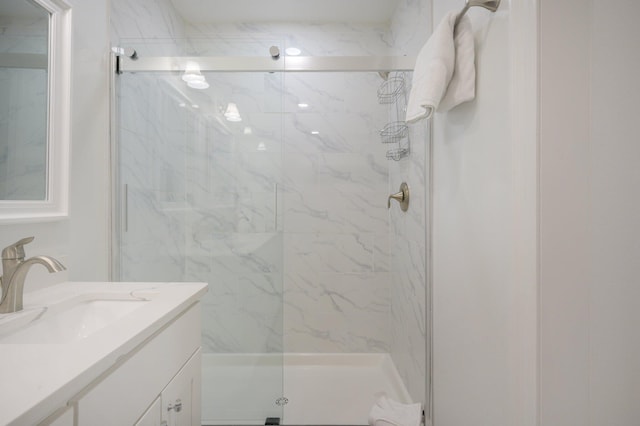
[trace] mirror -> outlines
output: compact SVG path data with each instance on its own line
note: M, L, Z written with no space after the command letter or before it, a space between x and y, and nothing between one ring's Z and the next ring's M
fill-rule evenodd
M47 59L49 12L38 5L25 0L4 0L0 5L0 24L2 28L0 39L0 200L46 200L47 117L48 61Z
M1 0L0 5L0 221L26 221L61 218L67 215L67 191L69 131L70 33L70 7L61 0Z

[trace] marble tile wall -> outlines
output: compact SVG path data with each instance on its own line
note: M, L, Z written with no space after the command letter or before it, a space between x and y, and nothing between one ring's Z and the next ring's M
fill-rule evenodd
M201 145L192 154L189 196L192 209L186 225L189 233L187 244L187 273L189 278L209 282L210 290L204 300L203 342L205 350L212 352L253 353L282 351L283 248L282 221L282 199L277 196L283 173L281 104L274 105L268 97L273 95L273 87L281 87L282 74L254 73L204 73L214 90L205 92L209 99L201 105L212 105L218 100L224 100L210 113L217 117L205 123L206 131L200 135ZM236 102L243 121L235 123L224 120L222 114L228 102Z
M283 50L288 47L298 47L301 51L301 55L316 56L351 56L386 55L392 45L389 29L384 25L369 24L308 23L304 24L281 22L275 23L197 24L186 24L185 31L189 40L185 49L189 54L200 55L240 56L255 55L266 55L270 46L276 44ZM215 38L215 43L210 42Z
M415 56L426 42L432 31L432 4L433 0L401 0L390 23L390 33L389 38L391 42L391 51L393 55L402 55ZM465 4L461 1L460 9Z
M139 54L154 55L172 55L180 53L180 40L185 37L184 29L185 25L183 20L176 11L171 0L111 0L111 34L113 46L134 47Z
M410 126L411 155L396 162L390 162L389 177L390 192L396 192L402 182L407 182L410 188L411 197L410 208L405 214L398 208L393 208L390 213L391 279L391 356L413 400L423 402L428 408L429 353L428 346L428 320L430 307L428 286L429 274L429 232L430 190L430 152L431 134L427 123L423 121ZM415 56L431 34L431 0L402 0L391 23L392 54ZM412 77L409 73L408 84Z
M376 132L385 117L385 109L374 101L379 78L376 74L307 74L279 76L287 80L287 91L299 95L280 95L285 113L274 114L259 97L272 96L273 76L254 73L241 77L234 74L206 76L218 89L195 110L179 106L181 100L166 94L176 90L168 85L161 90L155 90L162 81L153 76L123 75L121 143L122 179L129 187L129 231L123 235L122 279L171 277L209 282L211 286L205 301L205 346L212 352L235 352L287 351L294 352L364 352L389 350L389 292L388 214L385 208L388 164ZM219 108L206 107L227 96L236 102L245 120L239 125L222 121ZM344 105L348 87L366 91L373 102L369 111ZM297 96L303 96L310 108L300 112ZM281 309L284 300L284 337ZM245 135L245 127L251 127L251 135ZM193 122L201 119L200 128ZM249 92L251 96L236 96Z
M386 118L385 107L377 103L376 90L382 79L375 73L287 73L286 78L285 109L292 112L285 114L284 236L285 240L285 348L287 352L389 352L389 319L390 305L389 290L388 215L386 209L386 189L388 177L388 164L377 132ZM300 101L310 106L302 110L296 106Z
M207 74L212 90L197 94L173 88L201 106L200 111L181 112L174 108L162 124L168 126L184 114L185 132L175 140L187 142L169 150L162 162L176 167L174 180L185 182L182 196L162 185L155 192L170 194L186 208L156 213L144 209L158 209L162 204L147 194L140 202L140 213L145 219L146 232L156 233L146 246L164 253L157 262L166 275L182 274L182 279L207 281L212 285L205 301L204 344L209 352L390 352L415 401L424 401L426 313L426 233L428 128L419 126L412 128L412 156L399 162L388 162L377 132L387 120L387 110L376 101L376 90L381 81L376 73L288 73L279 81L271 74L255 76ZM159 6L156 13L130 6L126 0L113 0L130 13L115 32L126 43L135 44L142 37L149 52L170 48L191 54L214 55L261 55L273 44L298 47L307 55L366 55L413 54L430 30L429 0L404 0L389 28L376 26L272 24L198 25L183 24L171 14L170 5ZM386 209L386 196L406 180L412 188L412 208L407 215ZM221 108L233 99L247 118L236 127L221 119ZM141 29L134 18L142 19L151 12L161 29ZM157 147L148 139L149 146L138 146L143 164ZM150 134L162 138L171 133L158 129ZM167 244L185 250L181 252L160 248ZM130 129L132 141L143 137ZM147 89L152 92L156 82L149 81ZM298 107L299 102L310 105L305 110ZM153 114L138 119L144 124ZM251 127L251 134L245 134L244 127ZM179 231L178 221L187 224Z
M377 138L376 129L384 118L384 108L372 102L368 111L348 101L374 101L379 78L376 74L288 74L248 73L244 75L206 73L207 80L217 89L209 94L208 104L225 99L212 113L220 118L220 107L230 100L237 104L243 118L241 123L212 121L189 163L201 163L191 169L187 193L191 209L187 221L187 277L210 282L204 330L205 347L212 352L352 352L389 351L388 245L386 199L387 166L382 145L370 143ZM368 95L357 97L349 90L362 90ZM309 106L303 110L297 105L304 100ZM247 127L251 127L251 135L244 134Z
M272 351L311 352L350 352L389 351L389 291L388 216L385 208L388 164L376 132L385 119L385 109L376 103L376 89L381 80L376 74L287 74L281 82L270 75L207 74L208 81L215 90L196 102L206 105L198 114L218 118L205 122L199 131L188 131L186 153L173 148L158 157L162 145L150 140L169 136L148 124L161 116L153 110L166 100L150 99L147 116L135 120L146 125L147 145L136 139L136 131L123 126L140 157L129 175L133 179L151 163L159 172L147 177L156 194L170 195L189 206L183 211L172 209L159 213L163 206L149 194L136 194L137 188L129 188L131 196L139 195L141 211L130 201L130 215L138 214L144 221L139 230L153 238L135 237L131 241L147 241L132 248L133 252L155 246L162 253L155 266L152 257L127 255L132 271L123 270L124 276L135 277L137 271L153 268L165 274L183 274L183 279L207 281L212 285L204 303L212 308L205 310L205 349L217 352L255 352ZM308 44L299 46L311 54L378 54L389 47L382 28L370 32L337 25L303 26L292 24L278 33L296 33L295 43L302 37ZM198 37L222 29L188 27L192 42L183 48L197 47L200 54L259 54L281 36L274 37L274 27L244 26L229 36L215 37L216 43L201 48ZM240 127L220 120L220 109L233 99L245 117ZM159 180L162 173L173 173L179 182L184 171L187 183L182 198L165 187L170 183ZM174 34L179 25L170 24L163 31L154 30L156 46L168 42L161 37ZM127 43L139 36L133 31L117 30ZM175 110L173 118L159 121L167 127L180 115ZM145 97L132 86L132 100ZM177 220L185 220L184 235L178 231ZM317 42L330 33L333 42ZM122 158L136 158L134 152L126 152ZM132 119L140 112L122 112ZM298 106L302 101L310 105L303 111ZM244 134L244 127L252 127L251 135ZM183 259L179 255L181 247L186 251ZM283 332L282 302L285 306ZM157 210L144 214L144 208ZM184 169L177 161L184 158ZM264 151L256 150L262 142Z
M427 281L428 277L427 262L427 212L429 200L428 195L428 177L427 173L429 133L427 127L422 123L410 127L411 145L411 156L392 163L389 171L391 191L397 191L401 182L408 182L411 196L409 210L404 214L397 206L392 209L390 218L391 228L391 269L393 273L390 281L391 291L391 327L392 331L391 352L392 358L414 401L425 401L425 384L427 356Z
M186 140L184 131L189 119L186 109L179 107L179 99L175 98L171 85L152 76L124 74L120 77L120 107L119 145L120 211L123 216L123 229L120 235L120 279L127 281L185 281L185 235L184 222L187 210L185 193L186 181Z
M147 279L210 282L210 289L204 300L203 339L205 349L214 352L249 352L282 351L282 208L277 208L276 185L282 182L282 115L262 100L283 75L226 73L206 76L215 90L201 91L189 90L179 76L139 73L122 75L120 81L120 141L121 185L128 185L128 231L122 233L121 256L121 280ZM243 123L233 123L223 120L220 99L236 101L243 117ZM245 134L245 126L252 129L250 135Z

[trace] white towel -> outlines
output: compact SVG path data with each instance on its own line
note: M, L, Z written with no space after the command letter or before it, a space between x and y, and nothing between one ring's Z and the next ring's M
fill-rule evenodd
M455 21L459 12L451 11L442 20L418 55L414 70L412 87L407 107L406 122L414 122L423 118L430 118L434 110L446 111L459 104L473 99L475 95L475 75L473 34L469 18L465 16L461 19L454 37L454 29Z
M462 103L470 101L475 98L475 55L474 36L470 20L467 16L463 16L455 30L455 62L453 75L444 97L441 101L437 110L444 113Z
M420 403L412 404L403 404L393 400L382 394L376 401L370 412L368 421L370 426L420 426L422 421L422 407Z

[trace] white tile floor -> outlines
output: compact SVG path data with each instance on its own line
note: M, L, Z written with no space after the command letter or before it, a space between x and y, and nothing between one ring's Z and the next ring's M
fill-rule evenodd
M365 425L377 393L384 392L391 398L404 403L412 402L388 354L287 354L283 355L247 354L203 354L203 425L240 424L264 424L265 417L280 417L283 425ZM276 399L285 396L289 402L281 408L276 403Z

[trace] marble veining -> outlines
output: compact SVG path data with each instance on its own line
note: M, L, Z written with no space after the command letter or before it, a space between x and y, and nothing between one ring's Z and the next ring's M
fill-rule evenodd
M310 83L300 74L282 84L279 79L269 75L206 74L217 89L199 97L203 107L187 109L177 83L169 78L145 74L123 76L121 83L122 120L121 137L122 168L121 179L129 185L128 215L130 230L123 235L122 278L156 273L206 281L212 284L211 295L203 302L206 306L203 332L206 350L217 352L302 351L389 351L389 299L386 287L389 278L388 215L385 204L388 165L375 136L385 117L384 107L372 102L367 110L348 104L358 99L338 73L308 74ZM320 275L344 284L323 291L331 304L314 314L307 313L303 321L282 321L282 303L299 308L288 314L316 311L316 298L302 297L291 303L303 282L321 280ZM295 111L294 99L287 103L292 112L273 115L277 102L265 102L263 97L287 98L294 89L285 83L305 87L304 98L313 105L313 111ZM238 126L208 117L221 114L220 106L233 99L246 119ZM367 96L374 99L379 77L373 78L368 72L359 79L349 75L357 90L366 89ZM342 318L327 330L325 318L335 314ZM370 302L367 294L373 288L386 295ZM307 133L316 128L323 133L319 139ZM140 272L154 266L155 272ZM243 288L261 290L247 293ZM263 150L256 149L263 142Z
M313 348L313 352L387 352L389 348L387 344L389 328L388 314L389 298L386 274L345 274L329 272L309 275L302 271L286 275L285 283L287 290L285 300L285 345L292 352L303 352ZM307 306L315 306L312 311Z
M428 391L430 375L426 368L429 362L428 334L430 301L428 259L431 255L428 251L430 198L430 130L426 122L410 126L411 155L396 162L391 162L389 169L389 192L395 192L402 181L409 183L411 194L411 207L405 215L397 209L390 210L390 269L393 273L390 280L391 294L391 356L413 400L422 402L428 407ZM390 24L391 55L417 55L431 33L431 0L401 0Z
M429 300L428 285L427 253L428 241L429 183L426 172L429 166L429 129L423 122L410 127L412 155L390 165L390 191L397 189L402 181L410 182L411 198L411 207L405 215L398 209L391 209L391 224L390 241L391 249L390 270L395 271L391 280L391 323L392 329L391 356L410 394L415 401L426 401L428 397L425 383L428 353L427 340L427 324Z
M382 55L389 50L389 32L382 26L360 24L356 25L325 23L300 24L294 23L237 23L233 24L188 24L185 29L187 37L194 40L189 53L205 56L233 56L266 55L269 47L275 43L284 48L294 46L302 50L303 54L311 56L354 55ZM204 42L198 43L198 40L209 40L215 37L216 43ZM240 36L248 42L239 41Z

